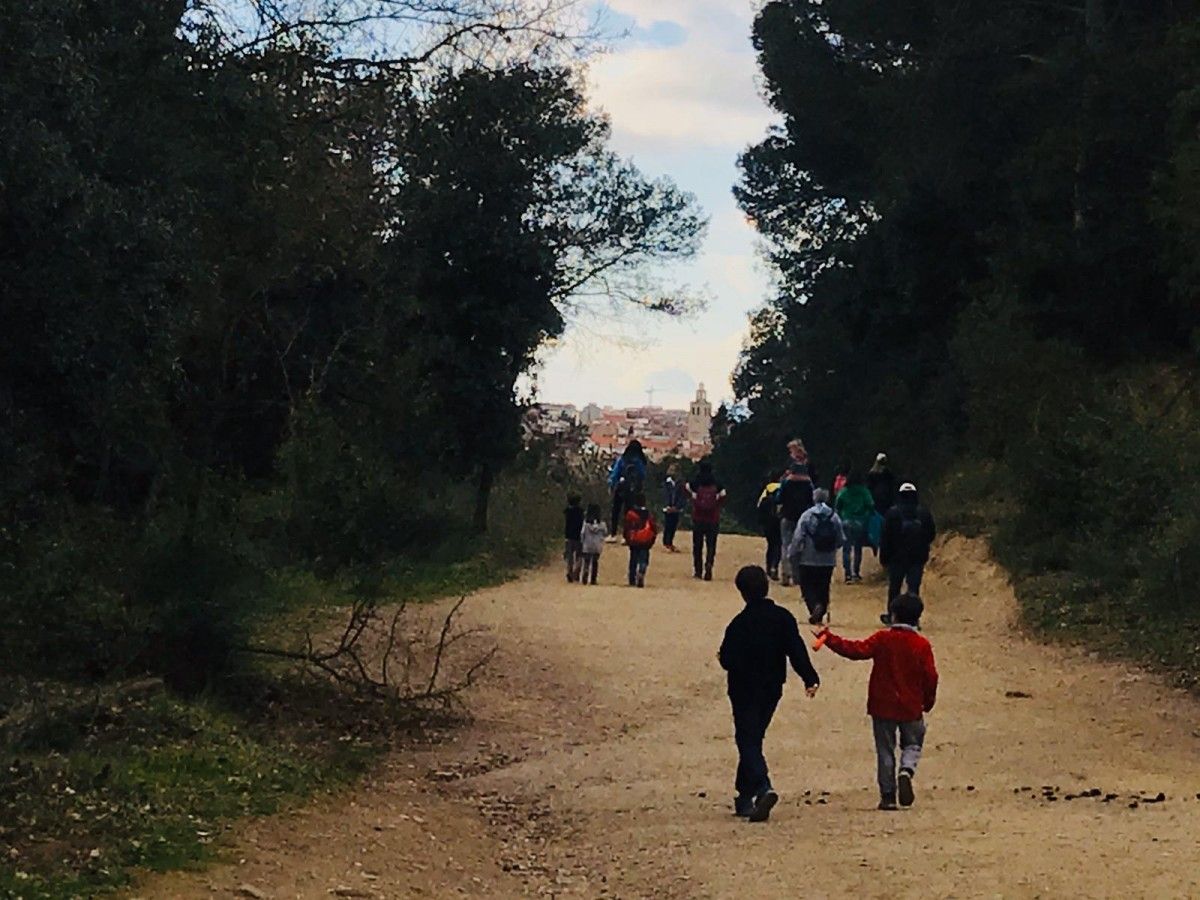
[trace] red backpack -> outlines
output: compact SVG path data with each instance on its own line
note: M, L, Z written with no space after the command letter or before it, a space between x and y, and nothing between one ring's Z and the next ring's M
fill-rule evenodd
M693 521L704 524L714 524L720 521L720 505L719 490L716 484L699 485L694 493L693 508Z
M630 531L628 538L630 546L637 548L650 548L656 543L657 529L653 516L647 513L640 526Z

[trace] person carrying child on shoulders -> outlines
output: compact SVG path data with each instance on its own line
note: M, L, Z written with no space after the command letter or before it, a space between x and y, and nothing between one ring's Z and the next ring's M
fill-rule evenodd
M631 507L626 514L624 525L624 539L629 549L628 584L640 588L645 588L645 577L649 565L650 551L656 540L658 531L654 517L647 507L645 493L638 493L632 498Z
M574 582L579 580L580 570L582 563L582 550L581 535L584 523L584 511L581 505L581 497L577 494L570 494L567 501L568 504L564 511L564 559L566 566L566 573L568 582Z
M735 584L746 606L728 625L718 653L719 662L727 674L727 688L733 715L736 744L739 758L735 780L734 813L755 822L766 821L779 798L772 786L763 750L765 735L781 697L789 663L805 684L807 697L814 698L820 685L820 679L811 662L795 618L788 610L775 604L768 596L770 582L764 570L757 566L746 566L738 572Z
M892 608L893 624L861 641L848 640L825 629L815 632L834 653L851 660L873 660L868 691L868 713L872 720L877 756L877 778L880 794L879 809L889 811L912 805L914 801L913 781L921 756L926 733L924 714L933 710L936 700L938 676L931 644L918 630L924 604L916 594L906 593L895 599ZM897 746L899 750L899 773L897 777Z
M783 586L790 586L793 580L798 582L800 575L798 571L799 561L789 555L798 522L801 517L813 504L814 488L807 464L792 462L781 483L778 495L778 508L780 525L782 556L782 568L781 577Z
M587 507L585 519L581 533L582 561L580 583L597 585L599 559L601 555L607 534L607 526L601 520L601 510L598 504L592 503Z

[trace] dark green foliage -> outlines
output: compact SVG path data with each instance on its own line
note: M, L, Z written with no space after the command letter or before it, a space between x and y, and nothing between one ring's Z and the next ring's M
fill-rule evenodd
M1163 619L1180 626L1165 655L1195 665L1194 653L1181 652L1198 623L1189 606L1198 576L1191 540L1200 524L1192 483L1197 462L1193 336L1196 320L1197 155L1198 4L1101 0L1069 4L998 0L912 0L883 6L852 0L771 0L761 10L754 33L769 99L783 118L781 126L743 156L738 200L758 225L779 275L780 294L757 315L735 384L751 415L724 435L716 453L741 494L755 494L767 467L783 461L783 442L797 433L807 441L824 479L843 457L865 468L878 450L888 450L899 473L930 487L942 522L990 536L1013 572L1041 580L1025 592L1037 621L1146 623Z
M608 124L586 108L577 76L567 68L511 62L494 69L452 66L433 76L394 66L345 66L315 31L297 25L235 53L220 22L195 3L36 1L0 11L0 418L0 574L20 628L2 637L11 663L85 679L155 671L189 694L229 672L255 618L261 575L273 566L312 567L324 576L471 539L486 526L488 493L519 450L516 386L542 343L559 335L572 308L598 289L633 297L646 263L691 254L703 227L692 200L667 183L652 182L607 150ZM682 311L639 289L637 299L670 313Z

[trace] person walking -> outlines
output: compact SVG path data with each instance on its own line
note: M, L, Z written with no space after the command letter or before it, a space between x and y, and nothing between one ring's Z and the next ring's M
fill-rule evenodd
M880 562L887 569L889 578L888 610L880 617L884 624L891 624L891 607L904 586L909 594L919 595L925 566L929 559L931 546L936 536L936 527L930 511L920 504L918 490L913 483L904 483L899 490L895 506L885 515L880 548Z
M866 485L874 499L875 507L880 516L885 516L895 502L896 486L896 477L889 467L889 460L886 453L881 452L877 454L875 462L867 474Z
M685 489L680 480L679 466L673 463L669 466L664 485L664 526L663 535L664 547L668 552L675 553L679 552L674 543L682 512L686 506L687 500Z
M814 505L802 514L795 530L788 556L796 560L801 594L810 614L809 624L821 624L829 610L831 580L836 561L837 550L845 543L845 535L841 521L836 513L828 504L828 491L819 489L814 492Z
M694 577L712 581L721 513L726 496L725 488L716 480L711 462L705 461L700 463L698 476L686 485L687 493L690 498L692 507L692 544Z
M603 522L600 504L593 503L588 505L581 533L582 557L583 562L579 583L596 585L598 577L598 566L608 528Z
M767 482L758 500L757 511L760 528L766 540L766 551L765 566L769 579L778 581L782 554L782 539L779 512L779 492L783 478L774 479L768 474Z
M800 518L813 504L813 484L806 465L802 463L792 462L789 468L787 475L781 484L779 494L779 511L782 554L782 585L786 587L799 577L796 571L796 562L788 554L788 548L792 545L796 527Z
M875 514L874 499L865 484L861 472L852 471L847 475L846 485L836 498L834 506L842 522L847 542L842 547L845 583L861 582L861 568L863 549L867 536L871 516Z
M564 557L567 581L572 583L579 580L582 563L582 532L585 518L581 495L571 493L567 499L567 505L564 511Z
M631 499L630 509L625 514L624 538L629 550L628 584L640 588L645 588L645 579L650 560L650 551L657 539L657 525L651 512L647 507L644 493L639 493Z
M931 644L918 630L924 603L914 594L904 594L896 599L893 609L895 623L861 641L847 640L825 629L817 634L833 652L847 659L873 661L868 690L868 714L871 718L877 756L877 780L880 793L879 810L892 811L914 803L913 781L926 737L925 715L935 707L939 679ZM897 777L897 748L899 748L899 773Z
M734 813L755 822L766 821L779 798L772 786L763 747L766 732L781 698L789 664L804 683L808 698L815 697L821 681L812 664L794 616L769 598L770 581L759 566L748 566L738 572L734 583L746 605L727 626L718 654L719 663L727 673L727 691L732 710L738 759L735 781Z
M610 542L615 542L622 522L622 512L628 506L633 496L642 491L645 482L647 467L647 460L640 441L633 439L627 446L623 452L614 462L610 470L608 482L612 497L611 515L609 535Z
M832 485L831 492L832 503L836 504L837 499L841 493L847 486L852 468L848 465L842 465L837 468Z

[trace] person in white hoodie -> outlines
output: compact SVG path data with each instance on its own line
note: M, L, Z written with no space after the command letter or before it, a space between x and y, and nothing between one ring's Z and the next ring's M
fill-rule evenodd
M599 559L602 552L608 528L601 520L601 511L598 504L590 504L587 509L584 524L581 531L582 557L582 568L579 580L581 584L597 585Z
M787 554L798 562L796 569L802 596L810 614L810 624L822 624L829 610L831 582L838 550L846 543L844 528L839 515L828 505L829 493L826 489L818 489L813 492L814 505L802 514L797 525Z

